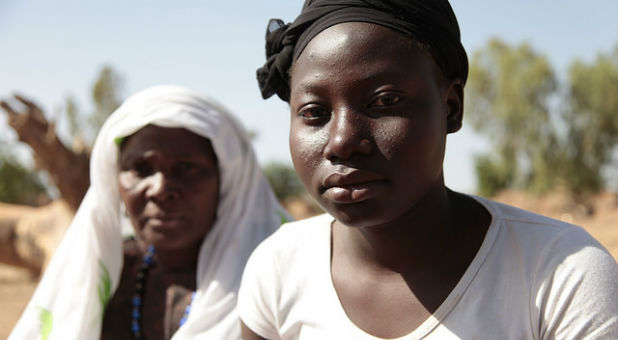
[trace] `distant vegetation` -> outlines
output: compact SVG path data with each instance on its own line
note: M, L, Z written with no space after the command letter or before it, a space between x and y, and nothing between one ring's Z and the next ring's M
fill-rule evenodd
M0 202L34 205L47 201L47 193L44 185L38 174L22 165L9 151L0 149Z
M300 197L305 191L304 187L301 182L292 166L283 163L275 162L266 164L263 168L263 170L275 193L280 202L284 202L289 199Z
M562 81L555 73L546 57L525 43L514 47L494 38L482 49L474 53L471 59L469 80L466 86L466 103L465 116L478 132L486 136L491 148L489 154L479 155L476 160L476 172L479 194L492 196L502 189L511 188L523 189L535 193L544 193L558 187L565 190L576 200L582 200L610 184L603 176L603 170L609 168L618 143L618 47L610 54L599 54L595 61L587 63L577 60L571 64L566 79Z

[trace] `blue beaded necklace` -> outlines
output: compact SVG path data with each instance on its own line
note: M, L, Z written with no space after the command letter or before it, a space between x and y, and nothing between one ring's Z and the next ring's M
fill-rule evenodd
M145 282L149 269L154 263L154 255L155 251L154 246L149 245L146 253L143 258L143 262L137 275L135 290L132 300L132 308L131 330L135 339L143 339L141 329L142 301L142 297L145 286ZM186 308L183 316L180 321L179 326L182 326L187 321L196 292L191 293L191 300Z

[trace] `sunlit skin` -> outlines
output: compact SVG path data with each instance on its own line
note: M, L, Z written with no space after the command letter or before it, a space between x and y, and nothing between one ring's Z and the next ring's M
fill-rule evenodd
M105 312L101 339L133 338L131 331L132 298L135 293L136 278L142 264L142 258L148 245L155 245L155 266L149 269L144 294L141 320L143 337L153 339L168 339L178 329L179 321L190 301L191 292L196 290L196 272L198 255L202 242L212 227L216 218L219 193L219 175L216 156L209 140L182 128L165 128L149 125L125 139L120 149L119 162L119 192L135 231L136 240L124 242L124 262L120 282Z
M402 336L414 330L439 307L458 282L479 248L491 217L478 203L445 187L442 168L447 134L458 131L461 127L463 111L463 84L457 79L446 79L429 52L407 36L388 28L373 24L352 22L339 24L326 29L313 38L292 67L290 107L291 113L290 148L295 169L308 191L335 219L332 231L331 276L339 299L350 320L360 328L375 336L389 338ZM244 326L244 336L255 339L256 334Z

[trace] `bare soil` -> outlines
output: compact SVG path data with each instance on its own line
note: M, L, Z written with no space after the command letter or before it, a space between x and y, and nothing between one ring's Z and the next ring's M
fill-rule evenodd
M0 339L5 339L9 336L10 331L18 320L28 301L35 289L38 281L31 279L29 271L11 266L0 264Z

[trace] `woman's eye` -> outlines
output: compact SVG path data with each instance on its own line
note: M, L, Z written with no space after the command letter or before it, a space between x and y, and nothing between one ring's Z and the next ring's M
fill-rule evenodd
M151 174L152 172L152 168L150 164L143 162L141 162L134 165L133 168L138 174L141 177L147 176Z
M200 162L188 162L184 161L176 164L173 169L173 173L177 176L182 177L194 178L208 176L214 172L214 166Z
M315 120L319 120L329 115L329 112L323 108L319 107L308 107L300 110L299 109L298 115L304 119L315 121Z
M402 96L394 94L382 94L377 97L371 102L369 106L372 107L383 107L390 106L396 104L402 100Z
M179 162L177 165L177 170L182 171L189 171L196 168L197 167L193 164L188 162Z

